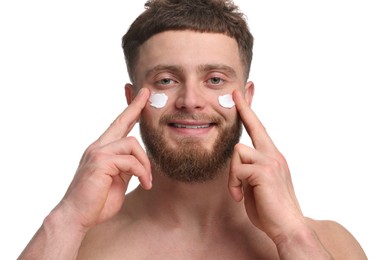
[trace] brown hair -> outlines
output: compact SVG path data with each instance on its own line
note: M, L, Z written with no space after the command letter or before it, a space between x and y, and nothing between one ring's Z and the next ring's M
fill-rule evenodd
M146 10L140 15L136 19L131 25L128 31L122 38L122 45L130 78L134 84L134 70L138 57L138 50L139 46L152 36L158 33L170 30L191 30L200 32L221 33L233 38L237 41L241 57L245 70L245 78L247 79L249 75L252 57L253 37L249 30L244 14L240 12L238 7L231 0L148 0L145 5Z

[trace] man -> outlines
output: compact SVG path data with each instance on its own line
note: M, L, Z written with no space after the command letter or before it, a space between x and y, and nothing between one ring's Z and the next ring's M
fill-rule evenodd
M49 215L21 255L20 259L241 259L367 259L362 248L349 232L337 223L329 221L317 221L303 216L295 195L287 163L250 107L253 96L253 83L248 80L252 55L253 40L243 16L232 2L221 0L153 0L146 4L147 10L136 19L123 39L123 47L132 84L125 87L128 106L102 135L85 152L72 182L62 200ZM146 147L145 151L134 137L127 136L136 122L140 123L142 138ZM253 148L238 143L243 123L252 140ZM127 186L132 176L138 176L141 186L125 196ZM221 98L231 94L236 107L222 103ZM158 105L153 98L157 94L163 95L165 104Z

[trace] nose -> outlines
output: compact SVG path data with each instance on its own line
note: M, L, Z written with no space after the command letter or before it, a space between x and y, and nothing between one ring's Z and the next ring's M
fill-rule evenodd
M175 104L178 109L180 109L188 111L196 110L200 110L204 108L206 103L206 98L203 94L199 85L197 84L185 84L179 91L178 96L177 96Z

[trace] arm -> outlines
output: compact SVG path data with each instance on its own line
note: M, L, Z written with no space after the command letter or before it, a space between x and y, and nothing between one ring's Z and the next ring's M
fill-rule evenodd
M339 252L348 248L341 246L344 240L338 237L331 242L338 246L332 247L322 242L336 237L330 232L322 232L320 237L317 232L318 228L304 217L295 194L288 165L284 157L276 147L260 121L239 91L234 91L233 96L237 110L252 141L254 147L249 147L242 144L237 144L232 155L229 182L229 190L233 198L239 202L244 198L246 210L249 218L254 225L263 231L274 241L281 259L332 259L335 254L339 256ZM352 243L347 244L351 247L355 245Z
M86 233L87 232L80 227L76 227L69 218L66 217L65 210L61 210L61 207L57 207L44 220L42 225L31 240L19 257L18 260L27 259L76 259L79 248Z
M143 88L130 105L117 118L98 140L89 146L83 156L72 182L62 200L46 218L41 227L21 254L18 259L75 259L83 239L90 228L111 218L120 210L124 200L127 187L132 176L137 176L144 189L151 189L151 174L150 163L145 152L136 139L127 135L139 118L142 110L145 106L149 96L149 91Z

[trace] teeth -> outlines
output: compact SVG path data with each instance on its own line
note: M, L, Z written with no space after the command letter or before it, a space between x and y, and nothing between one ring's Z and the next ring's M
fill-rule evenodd
M195 129L206 128L208 128L210 125L209 124L205 125L190 125L176 124L172 124L172 126L179 128Z

